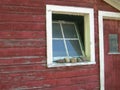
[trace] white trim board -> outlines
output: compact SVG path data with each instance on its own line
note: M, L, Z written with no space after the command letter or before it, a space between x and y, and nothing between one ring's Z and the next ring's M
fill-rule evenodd
M98 16L99 22L99 50L100 64L100 90L105 90L105 83L104 70L104 35L103 32L104 34L103 29L103 19L107 19L120 20L120 13L114 12L100 11L99 12L99 18Z

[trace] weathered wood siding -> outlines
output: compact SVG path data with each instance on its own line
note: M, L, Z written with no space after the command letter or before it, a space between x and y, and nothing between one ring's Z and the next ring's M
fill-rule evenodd
M119 48L120 42L120 21L118 20L106 20L108 19L104 20L104 40L105 56L105 60L104 58L105 66L105 90L119 90L120 88L120 55L118 54L108 54L110 53L109 50L109 44L108 46L109 40L109 34L117 34L118 36L118 52L120 52L120 46Z
M0 90L99 90L99 58L98 53L99 55L98 36L98 10L118 11L113 8L101 0L47 0L0 0ZM46 63L47 59L46 54L46 13L46 4L62 5L67 6L88 7L94 8L95 18L95 41L96 57L96 65L66 67L54 68L47 68L47 64Z

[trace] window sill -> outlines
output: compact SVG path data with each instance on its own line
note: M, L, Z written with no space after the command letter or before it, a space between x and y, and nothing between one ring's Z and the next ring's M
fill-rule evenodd
M107 54L120 54L120 52L110 52Z
M57 67L70 66L74 66L83 65L87 65L96 64L96 62L81 62L79 63L56 63L48 64L48 67Z

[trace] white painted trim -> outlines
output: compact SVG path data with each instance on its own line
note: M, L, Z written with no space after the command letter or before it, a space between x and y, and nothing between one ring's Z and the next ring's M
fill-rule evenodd
M104 38L103 25L103 19L109 19L120 20L120 13L114 12L100 11L99 12L99 18L98 16L99 22L99 50L100 64L100 90L105 90L105 78L104 73L105 75L104 70Z
M51 43L52 39L52 33L51 35L52 31L51 32L52 24L52 11L50 11L48 7L46 7L47 11L46 12L46 20L49 20L47 21L46 22L46 27L49 27L50 28L50 32L48 28L46 29L47 31L46 30L47 42L47 59L50 59L48 60L47 61L47 66L48 64L51 65L52 63L52 56L51 58L52 54L52 50L51 45L52 47L52 41ZM49 51L49 55L48 53ZM49 38L48 39L48 37L49 37Z
M50 67L54 67L65 66L69 66L82 65L95 64L95 47L94 32L94 10L91 8L74 7L66 6L50 5L49 5L46 5L46 25L47 33L46 31L47 41L47 66ZM71 63L59 64L59 65L52 62L53 58L52 60L52 47L51 49L52 45L52 13L63 14L77 15L81 15L84 16L87 23L88 28L85 28L86 31L88 31L89 29L90 33L90 40L87 41L89 41L90 53L90 60L91 61L87 62L73 63L75 64Z
M51 64L47 67L56 67L67 66L71 66L84 65L89 65L96 64L96 62L81 62L79 63L57 63L59 64L55 63Z

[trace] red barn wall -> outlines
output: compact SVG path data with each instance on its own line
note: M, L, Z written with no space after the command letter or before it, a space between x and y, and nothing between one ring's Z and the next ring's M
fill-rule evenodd
M68 0L70 1L62 0L0 0L0 90L99 90L100 85L99 84L99 60L98 31L98 10L116 11L118 11L113 8L101 0ZM66 67L54 68L47 68L47 63L46 65L47 60L46 53L46 13L46 4L59 5L69 6L86 7L94 8L95 18L95 39L96 63L95 65Z

